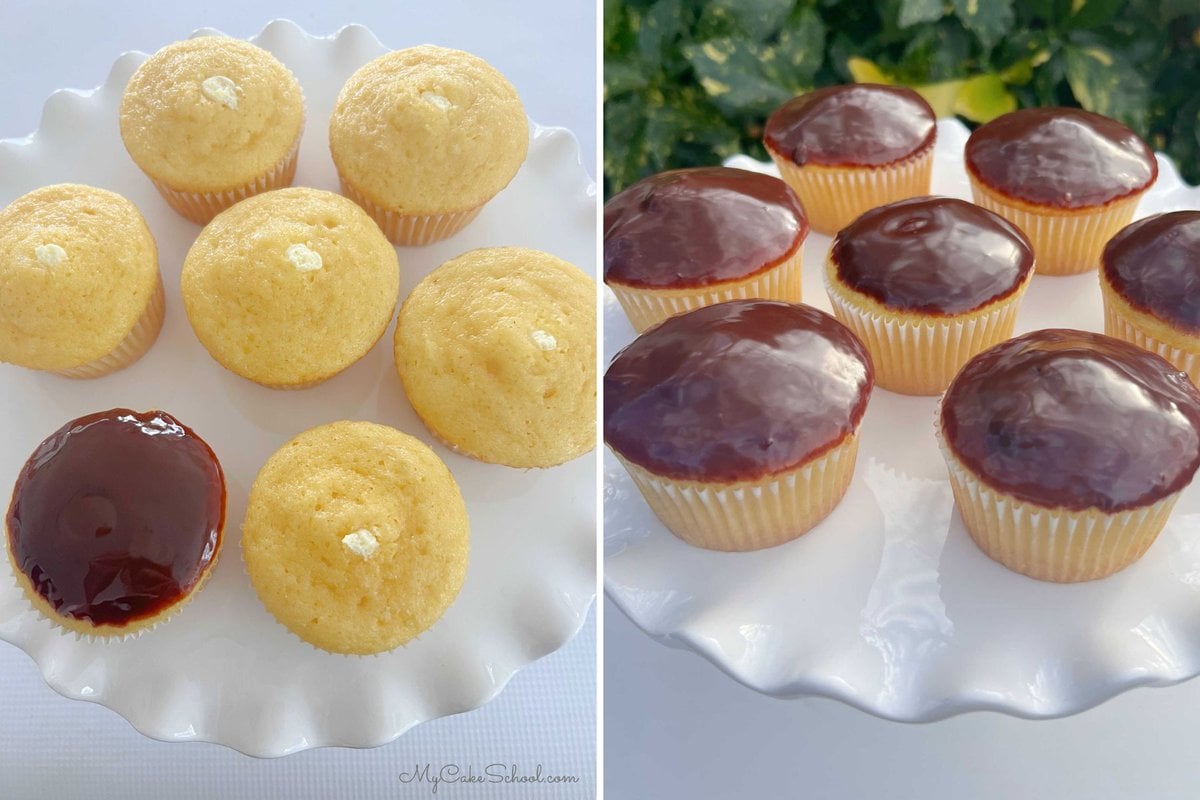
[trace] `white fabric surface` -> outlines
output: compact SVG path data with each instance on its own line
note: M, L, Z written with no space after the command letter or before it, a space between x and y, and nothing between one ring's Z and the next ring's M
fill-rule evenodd
M521 672L495 701L476 711L421 725L390 745L367 751L327 749L270 761L257 761L212 744L165 744L146 739L105 708L60 697L44 684L36 667L20 650L0 642L0 800L35 798L116 800L287 797L291 800L332 800L433 796L428 785L404 784L399 776L420 764L472 766L477 773L491 764L516 764L527 775L541 764L545 773L578 775L579 784L517 786L508 784L442 785L436 796L483 798L555 797L570 800L595 796L595 622L593 618L567 647ZM20 137L37 128L44 99L57 88L91 88L104 80L114 59L124 50L152 51L205 25L243 38L255 34L271 19L286 16L313 34L329 34L351 21L367 25L388 48L431 42L477 52L501 69L520 90L529 115L541 124L568 127L579 137L588 169L595 176L595 6L591 3L532 0L517 3L441 0L435 3L394 0L336 2L215 0L187 4L172 2L3 0L0 13L0 138Z

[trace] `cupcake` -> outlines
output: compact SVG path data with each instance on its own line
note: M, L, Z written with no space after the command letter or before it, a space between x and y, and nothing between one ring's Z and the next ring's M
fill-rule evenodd
M929 193L936 131L935 113L922 97L909 88L868 84L825 87L794 98L775 111L766 122L764 144L788 184L797 192L815 232L833 235L866 210L890 202Z
M1044 581L1073 582L1103 578L1132 564L1147 550L1162 529L1181 491L1190 483L1200 462L1200 391L1166 360L1125 342L1099 334L1068 330L1040 330L1004 342L974 357L955 378L939 406L939 437L957 504L969 534L987 555L1011 569Z
M470 223L485 204L510 183L527 155L529 132L524 108L513 86L488 63L470 53L434 46L421 46L384 54L353 73L339 94L330 121L330 148L344 193L368 211L392 242L401 245L424 245L449 237Z
M165 307L155 241L139 210L124 197L103 189L73 184L59 184L35 190L15 200L0 213L0 361L75 378L99 377L129 365L142 356L156 340L162 324Z
M239 200L269 190L292 184L306 111L300 86L288 69L267 51L243 41L222 36L202 36L166 46L147 59L130 78L120 105L120 133L133 162L148 176L170 206L187 219L202 225Z
M807 306L767 300L733 300L672 317L635 340L615 357L604 378L604 440L627 470L657 517L677 536L690 544L715 550L746 551L778 545L802 535L829 514L843 497L853 474L860 426L873 384L872 360L858 338L830 315Z
M1011 336L1020 300L1032 277L1033 255L1029 240L1010 222L978 206L955 198L929 197L904 200L868 211L836 235L826 263L825 284L836 317L858 335L872 355L878 386L901 394L939 395L967 360L982 350Z
M1128 225L1107 243L1102 255L1100 278L1105 310L1105 332L1158 354L1188 374L1193 383L1200 384L1200 230L1200 211L1179 211L1150 217Z
M253 587L266 609L283 625L312 646L338 654L373 654L397 648L431 627L454 601L466 576L470 532L465 505L452 474L427 445L393 428L372 423L343 421L322 425L297 435L270 457L253 482L242 530L242 551Z
M307 388L334 376L363 357L383 335L395 309L399 288L399 269L395 251L374 223L356 204L335 193L305 188L287 188L252 197L219 214L201 233L186 255L181 280L184 305L193 330L209 354L228 370L270 388Z
M801 247L809 228L796 194L778 178L738 169L718 167L669 171L642 180L613 197L604 207L604 279L639 332L667 318L699 307L738 298L766 298L799 302L801 298Z
M596 433L596 288L593 280L576 267L549 254L524 248L506 247L473 250L438 267L415 287L400 310L394 338L395 366L413 409L437 438L460 453L479 460L521 468L555 466L593 450Z
M1103 246L1112 235L1130 221L1139 200L1157 178L1157 163L1147 144L1120 122L1075 108L1032 108L1007 113L974 130L965 147L965 162L975 202L1005 217L1024 231L1033 244L1039 275L1072 275L1096 268Z
M162 411L137 412L119 408L72 420L40 444L18 475L7 517L7 548L18 582L33 607L54 623L75 633L99 637L120 637L142 633L175 614L195 595L211 573L219 553L224 525L225 489L221 468L214 453L202 439L172 416Z

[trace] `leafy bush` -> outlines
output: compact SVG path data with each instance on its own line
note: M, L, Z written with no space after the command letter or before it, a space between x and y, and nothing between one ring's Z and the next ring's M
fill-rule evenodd
M739 151L766 158L760 141L764 119L782 102L813 87L857 80L907 84L924 94L940 117L954 114L975 125L1019 106L1076 105L1119 119L1176 160L1186 180L1200 183L1200 2L1194 0L684 0L604 0L605 189L609 195L645 175L668 168L713 163Z

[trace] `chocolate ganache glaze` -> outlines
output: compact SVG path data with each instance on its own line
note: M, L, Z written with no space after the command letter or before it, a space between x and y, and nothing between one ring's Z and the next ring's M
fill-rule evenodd
M932 146L936 136L936 118L929 104L913 90L903 87L868 84L856 84L821 88L794 98L777 109L766 122L764 141L770 149L799 165L812 164L828 166L878 166L894 163Z
M639 288L692 288L720 282L743 280L779 264L797 251L808 232L808 223L798 197L781 179L745 170L718 167L675 170L653 175L623 190L604 205L604 281Z
M1008 196L1031 203L1062 208L1076 208L1103 205L1147 188L1157 178L1157 163L1147 144L1123 124L1103 116L1076 108L1031 108L1011 112L986 123L971 134L965 149L966 167L975 177L990 188Z
M1030 272L1034 259L1031 244L1021 231L1001 217L971 203L953 198L928 197L903 200L867 211L836 236L830 254L840 282L890 308L933 315L948 315L966 313L1013 294Z
M215 558L221 540L225 506L225 486L218 460L205 442L167 413L114 409L73 420L40 444L18 476L7 518L10 552L17 567L28 577L35 590L63 617L88 620L94 625L119 626L157 614L186 596Z
M1200 211L1178 211L1152 216L1130 224L1113 237L1106 246L1102 258L1102 272L1111 287L1133 306L1193 334L1200 334Z
M604 377L604 430L606 443L622 457L660 476L681 480L728 483L758 479L797 467L835 447L855 431L864 414L874 378L869 356L859 340L833 317L809 306L766 300L739 300L706 307L669 319L640 337L618 354Z
M1125 342L1099 334L1070 330L1039 330L1004 342L972 358L951 384L940 407L944 441L956 458L992 488L1043 506L1113 512L1152 504L1189 484L1200 462L1200 394L1185 375L1161 358Z

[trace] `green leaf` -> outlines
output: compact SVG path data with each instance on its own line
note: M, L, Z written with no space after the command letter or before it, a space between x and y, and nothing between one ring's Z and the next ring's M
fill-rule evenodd
M1135 68L1119 59L1111 52L1099 47L1078 48L1070 47L1065 50L1065 77L1075 98L1085 109L1121 120L1137 131L1144 132L1147 115L1146 97L1149 88L1145 79Z
M734 115L755 114L764 116L793 96L794 92L785 88L765 74L776 58L775 51L744 38L724 37L685 49L685 53L692 65L700 84L716 106L726 113Z
M900 28L908 28L920 23L936 21L944 16L946 12L945 3L941 0L901 0L897 22Z
M606 103L604 107L604 168L606 197L614 194L648 173L645 137L645 120L641 100L631 96L619 101Z
M1072 0L1072 13L1066 23L1068 27L1083 28L1097 28L1107 24L1125 4L1125 0Z
M671 47L680 37L684 30L683 0L658 0L638 17L630 17L635 20L634 28L636 32L637 50L643 61L649 64L658 64L663 55L663 51Z
M774 47L776 59L765 66L767 74L777 78L785 87L794 91L811 85L814 76L824 61L826 28L819 15L813 9L807 8L801 11L780 34Z
M1016 109L1017 105L1016 99L998 74L982 74L966 80L960 88L954 104L954 112L974 122L983 123Z
M780 30L792 9L794 4L793 0L715 0L705 5L701 15L708 24L714 24L713 30L726 30L731 33L741 33L757 42L763 42ZM727 20L729 27L718 27Z
M644 67L627 61L610 58L605 60L604 67L604 100L609 100L618 98L630 92L641 90L649 84L649 77Z
M878 65L867 59L854 57L847 60L847 68L856 83L871 83L889 85L894 81L882 71Z
M951 0L956 15L967 29L975 34L985 49L989 49L999 42L1012 28L1014 20L1012 0Z

